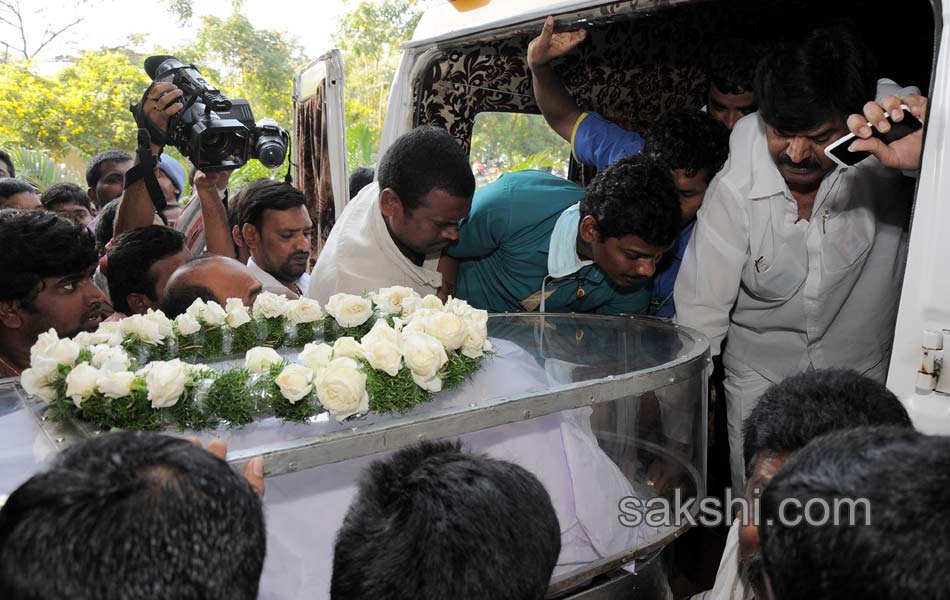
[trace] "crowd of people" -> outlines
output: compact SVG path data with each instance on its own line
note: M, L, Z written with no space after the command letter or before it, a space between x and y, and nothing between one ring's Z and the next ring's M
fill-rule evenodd
M732 486L763 505L761 520L735 519L710 598L936 598L950 593L947 574L950 441L915 432L901 403L884 386L902 277L914 170L919 168L922 131L888 144L871 136L903 118L902 104L924 122L928 99L877 75L868 50L844 29L821 30L763 51L739 40L722 44L708 73L707 107L663 113L647 132L628 131L577 105L550 64L584 43L584 31L556 33L550 18L526 54L538 106L553 130L570 142L575 160L598 170L586 188L540 170L509 173L477 191L468 158L454 137L438 127L421 126L396 139L338 218L311 271L311 217L306 196L288 183L263 179L229 191L227 172L191 171L191 199L181 204L187 173L155 143L133 155L112 149L93 157L86 172L87 190L63 183L37 194L0 152L0 278L0 377L16 376L29 366L31 346L50 327L62 337L96 329L101 321L159 309L172 319L196 300L242 299L249 307L261 291L319 300L401 284L423 295L455 296L491 312L524 311L657 315L704 333L724 365ZM70 448L11 495L0 513L0 596L6 598L255 598L265 553L260 461L241 478L215 453L164 435L128 432L105 435ZM474 454L448 441L411 446L368 467L336 541L331 598L542 599L560 550L559 526L547 492L535 476L514 464ZM872 512L867 526L788 525L783 500L868 498ZM183 107L172 83L153 83L137 110L161 132ZM875 156L851 168L834 164L823 149L850 131L857 136L852 147ZM154 182L164 195L156 210Z

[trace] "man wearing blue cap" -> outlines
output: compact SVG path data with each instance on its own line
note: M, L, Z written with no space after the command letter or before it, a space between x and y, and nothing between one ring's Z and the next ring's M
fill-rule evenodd
M159 160L157 180L165 196L166 206L163 213L170 227L174 227L183 209L179 203L185 183L186 173L180 163L166 154L162 154Z

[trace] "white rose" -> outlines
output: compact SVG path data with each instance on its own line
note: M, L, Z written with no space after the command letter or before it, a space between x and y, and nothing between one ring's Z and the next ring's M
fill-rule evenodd
M376 321L370 331L362 338L361 342L364 347L369 343L375 343L381 341L385 341L399 346L399 333L384 320L381 319Z
M486 310L478 309L473 309L465 316L466 320L470 321L478 325L478 326L486 329L486 337L487 335L488 312Z
M66 377L66 396L71 399L77 408L81 408L83 401L87 399L95 392L97 379L99 371L94 367L86 363L80 363L74 367Z
M401 314L403 318L410 318L420 306L422 301L421 297L416 294L415 295L404 298L401 304L402 308L402 312Z
M326 312L332 316L340 326L346 328L359 326L365 323L373 314L372 303L368 298L349 294L338 293L331 296L325 306Z
M153 408L158 409L171 407L175 405L184 390L186 379L186 371L185 366L178 358L170 361L154 361L149 363L145 378L149 399Z
M428 334L420 333L411 333L403 336L402 347L402 352L408 368L412 371L414 379L419 385L419 381L425 381L434 378L436 374L448 360L445 349L441 342ZM441 390L441 381L439 385Z
M227 313L226 322L231 328L236 329L251 321L251 315L247 308L242 305L227 308Z
M317 344L312 342L305 345L302 351L297 358L300 363L317 372L325 367L330 363L333 352L333 347L325 343Z
M100 371L98 375L96 384L100 392L105 396L109 398L122 398L130 395L132 385L135 379L135 374L131 372L116 372Z
M284 360L274 349L266 347L254 347L246 352L245 363L246 368L252 373L259 374L263 373L269 370L272 365L280 364Z
M176 317L175 322L179 332L183 336L190 336L200 331L201 327L200 323L193 315L186 312Z
M460 350L461 354L470 358L479 358L483 356L483 351L491 349L491 345L487 340L487 330L484 325L474 320L466 320L465 324L466 328L466 337Z
M173 335L173 323L161 310L155 311L151 309L148 309L147 313L144 315L146 319L156 323L163 338L169 337Z
M213 327L219 327L224 325L227 315L226 311L221 305L214 301L208 301L201 316L201 320L206 324Z
M333 345L333 358L340 358L344 357L355 358L362 358L364 350L362 345L353 338L346 336L337 339Z
M200 298L196 298L190 306L186 309L186 313L190 315L195 319L200 321L205 310L205 302Z
M323 313L319 303L315 300L308 298L300 298L289 302L289 307L287 316L290 322L295 325L315 322L323 318Z
M158 323L148 319L143 315L136 314L125 318L120 321L120 329L124 335L134 335L144 342L152 344L159 342L163 337Z
M95 333L97 343L105 343L114 346L121 345L123 335L121 331L121 327L119 322L111 321L111 322L102 322Z
M428 316L427 311L421 310L413 315L411 320L402 327L400 333L404 336L413 333L427 333L427 324Z
M241 309L246 309L246 308L243 302L240 298L227 298L225 306L225 310L229 313Z
M284 295L278 295L268 292L261 292L257 297L254 303L253 310L254 315L263 318L276 318L285 316L288 308L288 301Z
M56 391L51 387L48 384L51 373L48 369L38 369L30 367L21 372L20 383L23 388L29 395L37 397L48 403L56 399Z
M372 294L372 299L379 309L388 314L393 314L397 315L402 314L403 308L403 302L406 298L413 297L419 298L418 294L412 289L404 286L393 286L381 289L376 293Z
M79 358L79 352L82 350L77 343L69 339L61 339L54 342L45 348L36 356L31 359L31 363L47 362L56 365L65 365L70 367L76 364L76 359Z
M131 364L130 359L122 348L105 345L98 345L89 349L93 352L92 365L104 371L111 372L116 372L127 371Z
M294 404L311 393L314 376L313 370L298 364L288 364L275 379L276 384L280 390L282 395L292 404Z
M348 358L336 358L317 375L314 387L321 404L336 418L340 421L356 413L369 411L369 397L365 388L366 376L359 370L357 362Z
M400 370L402 361L402 354L398 345L382 338L371 339L368 343L365 337L362 343L364 350L364 357L374 369L382 370L391 376L396 376Z
M427 333L440 341L447 349L456 350L462 345L466 337L466 329L464 321L456 315L452 313L441 312L427 316L425 327Z
M419 308L425 308L433 310L442 311L444 307L443 302L436 296L431 294L424 297L420 303Z
M30 350L31 358L44 355L46 351L60 339L55 329L51 328L47 331L40 334Z
M465 301L450 296L445 303L443 311L450 312L461 317L466 317L473 311L472 307Z

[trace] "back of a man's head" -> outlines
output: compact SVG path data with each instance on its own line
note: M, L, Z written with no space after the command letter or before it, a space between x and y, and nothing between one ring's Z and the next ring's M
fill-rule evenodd
M839 369L809 371L789 377L768 389L743 423L743 450L748 475L753 468L755 456L760 452L789 453L797 451L817 437L829 432L864 425L887 425L911 428L912 424L906 410L894 394L883 385L854 371Z
M251 486L222 460L183 439L145 432L121 432L90 439L65 451L46 472L34 476L12 494L0 513L0 597L7 599L132 600L158 598L249 600L256 598L265 552L265 535L261 501Z
M729 154L729 130L721 123L706 113L696 110L675 110L664 113L657 118L647 135L643 153L661 160L672 170L683 169L688 177L692 177L701 172L705 173L707 183L721 169Z
M671 245L678 237L681 215L680 206L670 169L666 164L652 157L641 155L634 155L619 159L597 174L588 187L580 204L580 217L592 216L603 243L609 238L621 238L628 235L637 236L649 245L661 247Z
M398 600L439 599L462 600L540 600L544 596L560 550L559 524L549 497L541 483L525 469L507 462L463 452L457 443L439 442L412 446L368 467L336 540L331 588L331 600Z
M817 439L793 456L777 473L763 494L761 535L765 569L776 600L830 600L835 599L894 600L950 597L950 463L950 438L924 435L905 428L863 427L832 433Z
M97 247L101 255L106 252L106 247L113 236L115 219L121 198L116 198L108 203L100 209L95 225L95 235Z
M706 73L708 81L724 94L740 94L753 91L756 66L761 55L760 50L756 45L747 40L739 38L728 38L717 43L711 48L706 66Z
M471 199L475 189L475 182L467 156L457 141L444 129L432 126L420 126L397 138L379 161L376 174L380 190L391 189L398 195L404 207L410 211L416 207L421 199L434 189L442 190L452 196Z
M116 310L129 316L135 312L129 304L127 297L134 293L143 294L154 302L159 302L161 290L156 290L157 274L151 269L158 261L179 254L185 247L185 238L183 234L171 228L158 225L153 225L135 229L118 236L107 254L107 275L110 297Z
M815 31L804 40L779 44L760 61L756 71L755 94L761 116L767 125L785 133L794 133L810 131L833 119L840 119L842 123L849 114L860 112L866 102L874 99L876 79L873 55L854 34L843 28L828 28Z

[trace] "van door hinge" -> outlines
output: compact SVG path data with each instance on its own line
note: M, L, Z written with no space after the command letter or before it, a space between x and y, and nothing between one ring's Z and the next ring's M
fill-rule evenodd
M930 390L945 394L950 394L950 364L945 364L945 348L950 350L950 330L945 329L941 331L925 330L923 336L921 365L917 373L916 388L924 390Z

